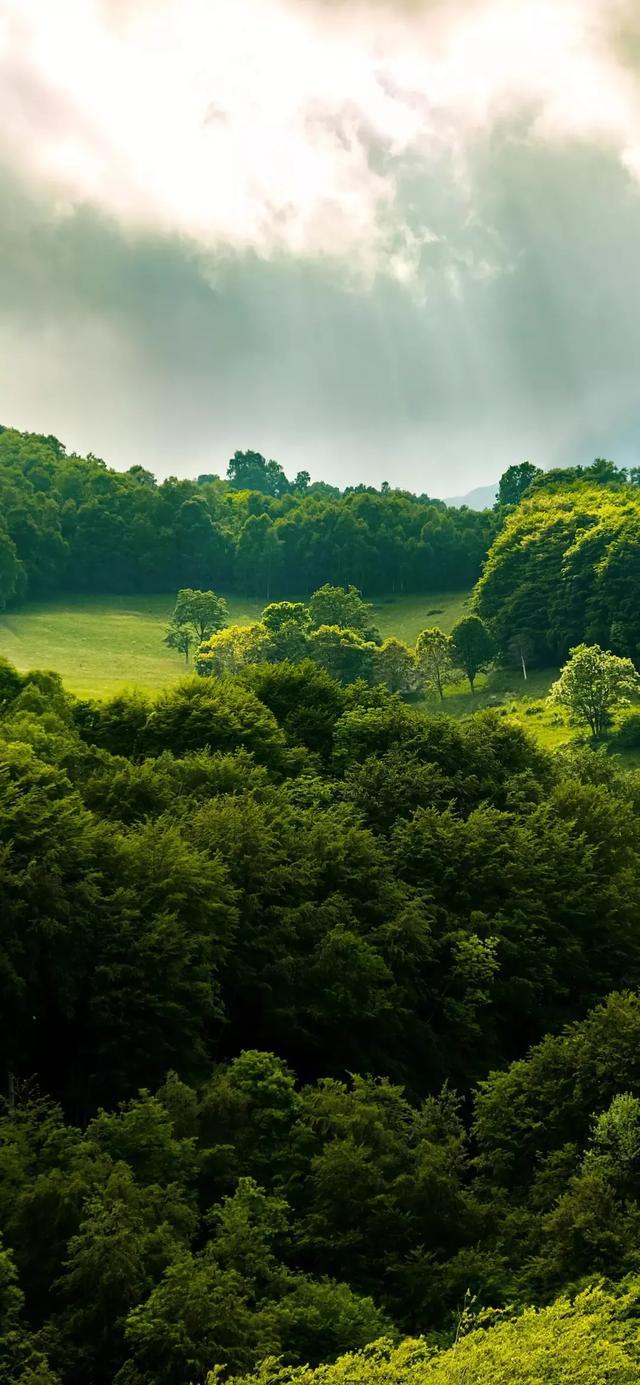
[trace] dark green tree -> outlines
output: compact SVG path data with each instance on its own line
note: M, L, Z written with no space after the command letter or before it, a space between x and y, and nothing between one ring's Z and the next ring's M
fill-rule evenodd
M511 466L501 477L498 490L497 506L517 506L535 481L543 475L542 471L527 461L523 463Z
M184 630L188 631L194 641L201 643L228 624L228 608L223 598L211 591L200 591L184 588L178 592L167 640L177 631Z
M487 668L495 653L495 646L489 630L483 620L476 615L468 615L457 622L451 633L451 637L455 662L466 674L473 694L475 690L474 686L477 673Z

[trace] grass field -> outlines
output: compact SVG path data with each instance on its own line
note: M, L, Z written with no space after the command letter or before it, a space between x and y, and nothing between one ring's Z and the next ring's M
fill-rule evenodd
M165 647L162 641L175 600L175 594L139 596L70 597L50 603L31 603L0 616L0 652L22 672L34 667L57 670L72 693L86 697L106 697L125 686L136 686L152 692L180 677L185 672L182 658ZM468 598L464 593L390 598L374 605L374 618L384 636L394 634L412 644L425 625L438 625L448 632L465 611ZM264 600L231 596L227 598L232 623L248 623L259 618Z
M186 670L182 657L164 647L163 639L175 599L173 594L138 596L69 597L50 603L32 603L0 616L0 652L22 672L32 668L51 668L60 674L69 690L81 697L104 698L125 687L138 687L151 693L180 678ZM478 678L474 697L465 682L447 688L443 710L457 718L489 706L503 706L549 749L569 743L579 733L543 702L558 669L532 670L525 684L518 670L497 669ZM411 645L424 627L438 624L447 633L468 609L469 595L459 592L389 598L373 604L374 619L384 637L394 634ZM264 602L259 598L227 597L231 623L248 623L259 618ZM433 712L442 706L435 696L428 696L415 704ZM623 760L630 765L640 762L640 755L626 753Z

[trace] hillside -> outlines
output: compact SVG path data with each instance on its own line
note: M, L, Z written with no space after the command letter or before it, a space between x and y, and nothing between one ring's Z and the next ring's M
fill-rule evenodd
M362 594L343 579L280 600L233 589L54 593L84 534L130 537L156 488L151 478L125 478L24 440L28 527L10 512L26 586L53 583L49 598L15 600L0 618L0 1064L4 1075L0 1135L0 1377L15 1385L186 1385L241 1380L246 1385L458 1385L459 1378L531 1385L534 1371L564 1385L630 1384L638 1375L640 1172L640 822L638 625L633 574L640 550L639 489L608 463L564 475L512 467L501 490L512 495L473 534L489 547L476 588ZM369 492L316 499L238 490L203 478L166 517L160 548L209 576L211 552L182 527L183 504L227 517L237 538L265 520L284 548L316 516L341 542L317 551L342 571L354 514L387 563L391 513L408 521L400 549L432 575L463 534L431 501ZM237 547L225 559L238 580Z
M210 588L263 599L309 593L327 582L356 585L370 596L469 589L477 579L498 524L494 514L448 510L443 502L384 486L339 489L310 481L305 471L290 480L279 465L254 452L236 452L227 464L225 479L205 472L196 480L169 478L159 483L151 473L136 465L125 472L113 470L97 457L68 454L62 442L56 439L0 427L0 609L27 599L50 599L56 595L144 595L184 588Z
M635 1150L640 1122L639 782L589 752L554 758L510 720L488 711L460 722L409 707L380 687L345 686L309 662L250 666L241 677L187 678L151 699L138 693L76 704L54 676L2 668L0 822L5 845L0 1039L10 1096L0 1118L2 1273L11 1290L11 1335L0 1345L17 1381L26 1362L38 1384L185 1385L219 1366L225 1375L251 1372L274 1352L288 1369L327 1362L381 1338L427 1334L393 1358L398 1380L455 1338L464 1302L508 1315L491 1338L468 1336L459 1358L478 1374L504 1359L503 1380L526 1380L524 1361L542 1361L557 1329L582 1385L592 1350L631 1369L636 1348L634 1255L640 1186ZM594 1264L622 1296L562 1304ZM512 1311L558 1298L558 1306L509 1326ZM373 1369L371 1352L352 1364L365 1382ZM446 1382L452 1361L445 1353L432 1362Z
M478 612L490 621L500 645L506 648L510 641L525 640L536 660L547 663L564 659L572 646L584 641L614 649L618 654L636 656L640 635L640 488L622 484L592 485L587 478L556 484L552 472L543 485L533 490L507 518L492 547L477 589Z
M164 638L175 601L175 592L166 595L124 596L70 596L53 601L24 604L0 615L0 653L24 672L37 660L38 665L58 672L69 690L81 696L106 696L122 687L135 685L152 692L176 680L184 674L184 660L164 645ZM449 632L466 609L469 594L456 592L414 597L391 597L372 606L374 620L384 637L393 635L412 644L423 626L436 623ZM230 622L245 625L258 619L264 604L263 600L227 594Z

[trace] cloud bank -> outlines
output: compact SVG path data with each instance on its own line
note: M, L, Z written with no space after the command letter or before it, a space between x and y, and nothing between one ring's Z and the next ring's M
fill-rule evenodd
M637 245L640 228L640 26L632 4L603 0L62 0L0 0L0 347L5 365L0 405L6 421L53 429L126 465L139 457L162 470L192 469L215 451L251 444L341 479L391 479L445 491L495 476L498 467L531 451L543 465L597 449L633 453L636 426L634 373L638 347Z
M640 106L635 74L623 60L625 11L610 0L479 0L469 3L323 0L313 4L290 0L154 0L3 0L0 36L0 125L3 158L50 196L59 214L89 202L131 229L150 228L190 237L202 248L358 259L359 268L407 277L418 269L421 248L435 234L427 216L416 216L401 195L408 166L448 161L449 174L471 193L474 150L505 118L523 117L536 141L592 140L608 145L631 173L640 178Z

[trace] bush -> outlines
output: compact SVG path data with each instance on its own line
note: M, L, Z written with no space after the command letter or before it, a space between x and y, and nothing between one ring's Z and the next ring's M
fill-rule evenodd
M640 748L640 712L632 712L625 717L610 739L612 745L617 749L629 750Z

